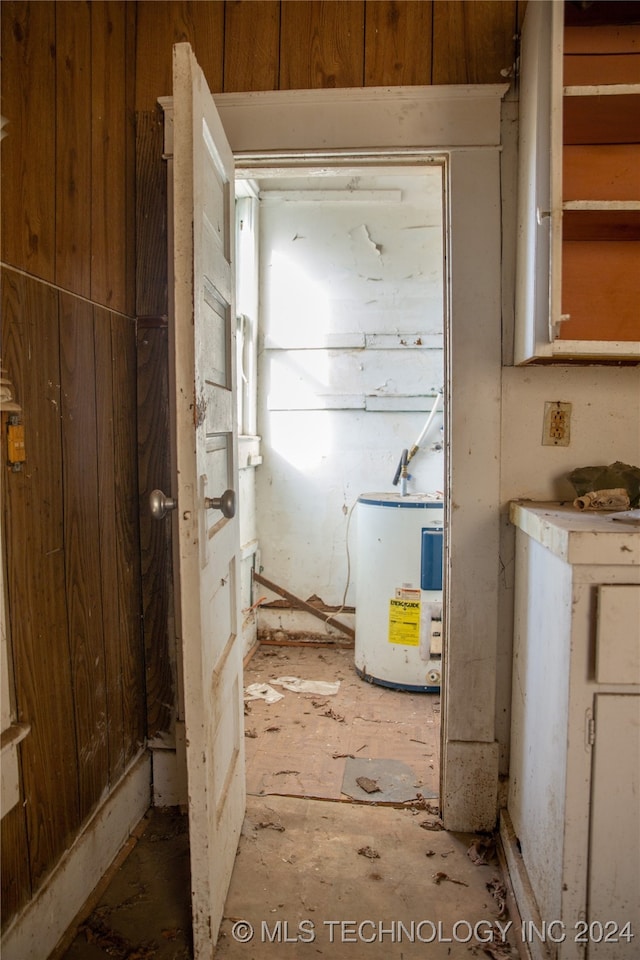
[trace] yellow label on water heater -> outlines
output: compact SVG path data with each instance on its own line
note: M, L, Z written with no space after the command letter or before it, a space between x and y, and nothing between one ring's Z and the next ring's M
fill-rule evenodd
M392 643L411 646L419 646L420 638L420 602L400 599L391 599L389 610L389 630L388 641Z

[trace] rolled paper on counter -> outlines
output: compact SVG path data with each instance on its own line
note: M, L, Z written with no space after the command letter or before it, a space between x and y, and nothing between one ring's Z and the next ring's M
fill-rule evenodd
M615 488L595 491L592 491L575 499L573 502L574 507L580 510L628 510L630 506L630 501L628 493L625 488Z

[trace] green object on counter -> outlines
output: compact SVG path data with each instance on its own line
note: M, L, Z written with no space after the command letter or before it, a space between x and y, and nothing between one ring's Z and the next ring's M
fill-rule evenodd
M617 461L607 466L587 466L573 470L567 477L575 488L577 496L582 496L593 491L623 488L628 492L631 507L636 507L640 505L640 467L634 466Z

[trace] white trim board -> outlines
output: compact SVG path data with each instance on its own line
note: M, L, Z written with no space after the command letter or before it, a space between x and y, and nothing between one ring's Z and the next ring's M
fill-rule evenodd
M499 144L500 102L508 88L507 84L493 85L472 85L351 88L219 94L214 99L234 154L249 152L318 149L323 150L358 151L384 148L394 150L404 148L486 146Z
M294 170L319 175L352 168L444 162L447 215L447 289L448 329L445 339L447 390L445 401L446 436L451 440L446 460L447 482L445 565L446 620L441 803L446 828L453 830L493 829L497 815L496 683L500 514L501 288L501 103L509 85L487 85L378 88L220 94L214 98L236 160L236 175L255 179ZM481 779L484 785L481 796L473 786Z

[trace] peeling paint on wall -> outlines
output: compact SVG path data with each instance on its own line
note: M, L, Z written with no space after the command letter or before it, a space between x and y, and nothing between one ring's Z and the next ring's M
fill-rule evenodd
M262 271L258 433L262 436L263 464L256 470L258 531L264 574L302 597L317 593L330 604L354 603L352 542L356 513L353 508L361 492L391 491L397 464L403 448L410 448L421 431L444 379L443 344L443 249L441 169L432 167L413 174L330 178L331 190L376 193L377 202L279 202L288 189L299 199L318 184L311 178L274 179L271 184L279 197L261 206ZM442 417L439 413L412 464L409 491L443 490L444 456L440 445ZM268 193L270 182L260 183L262 198Z

